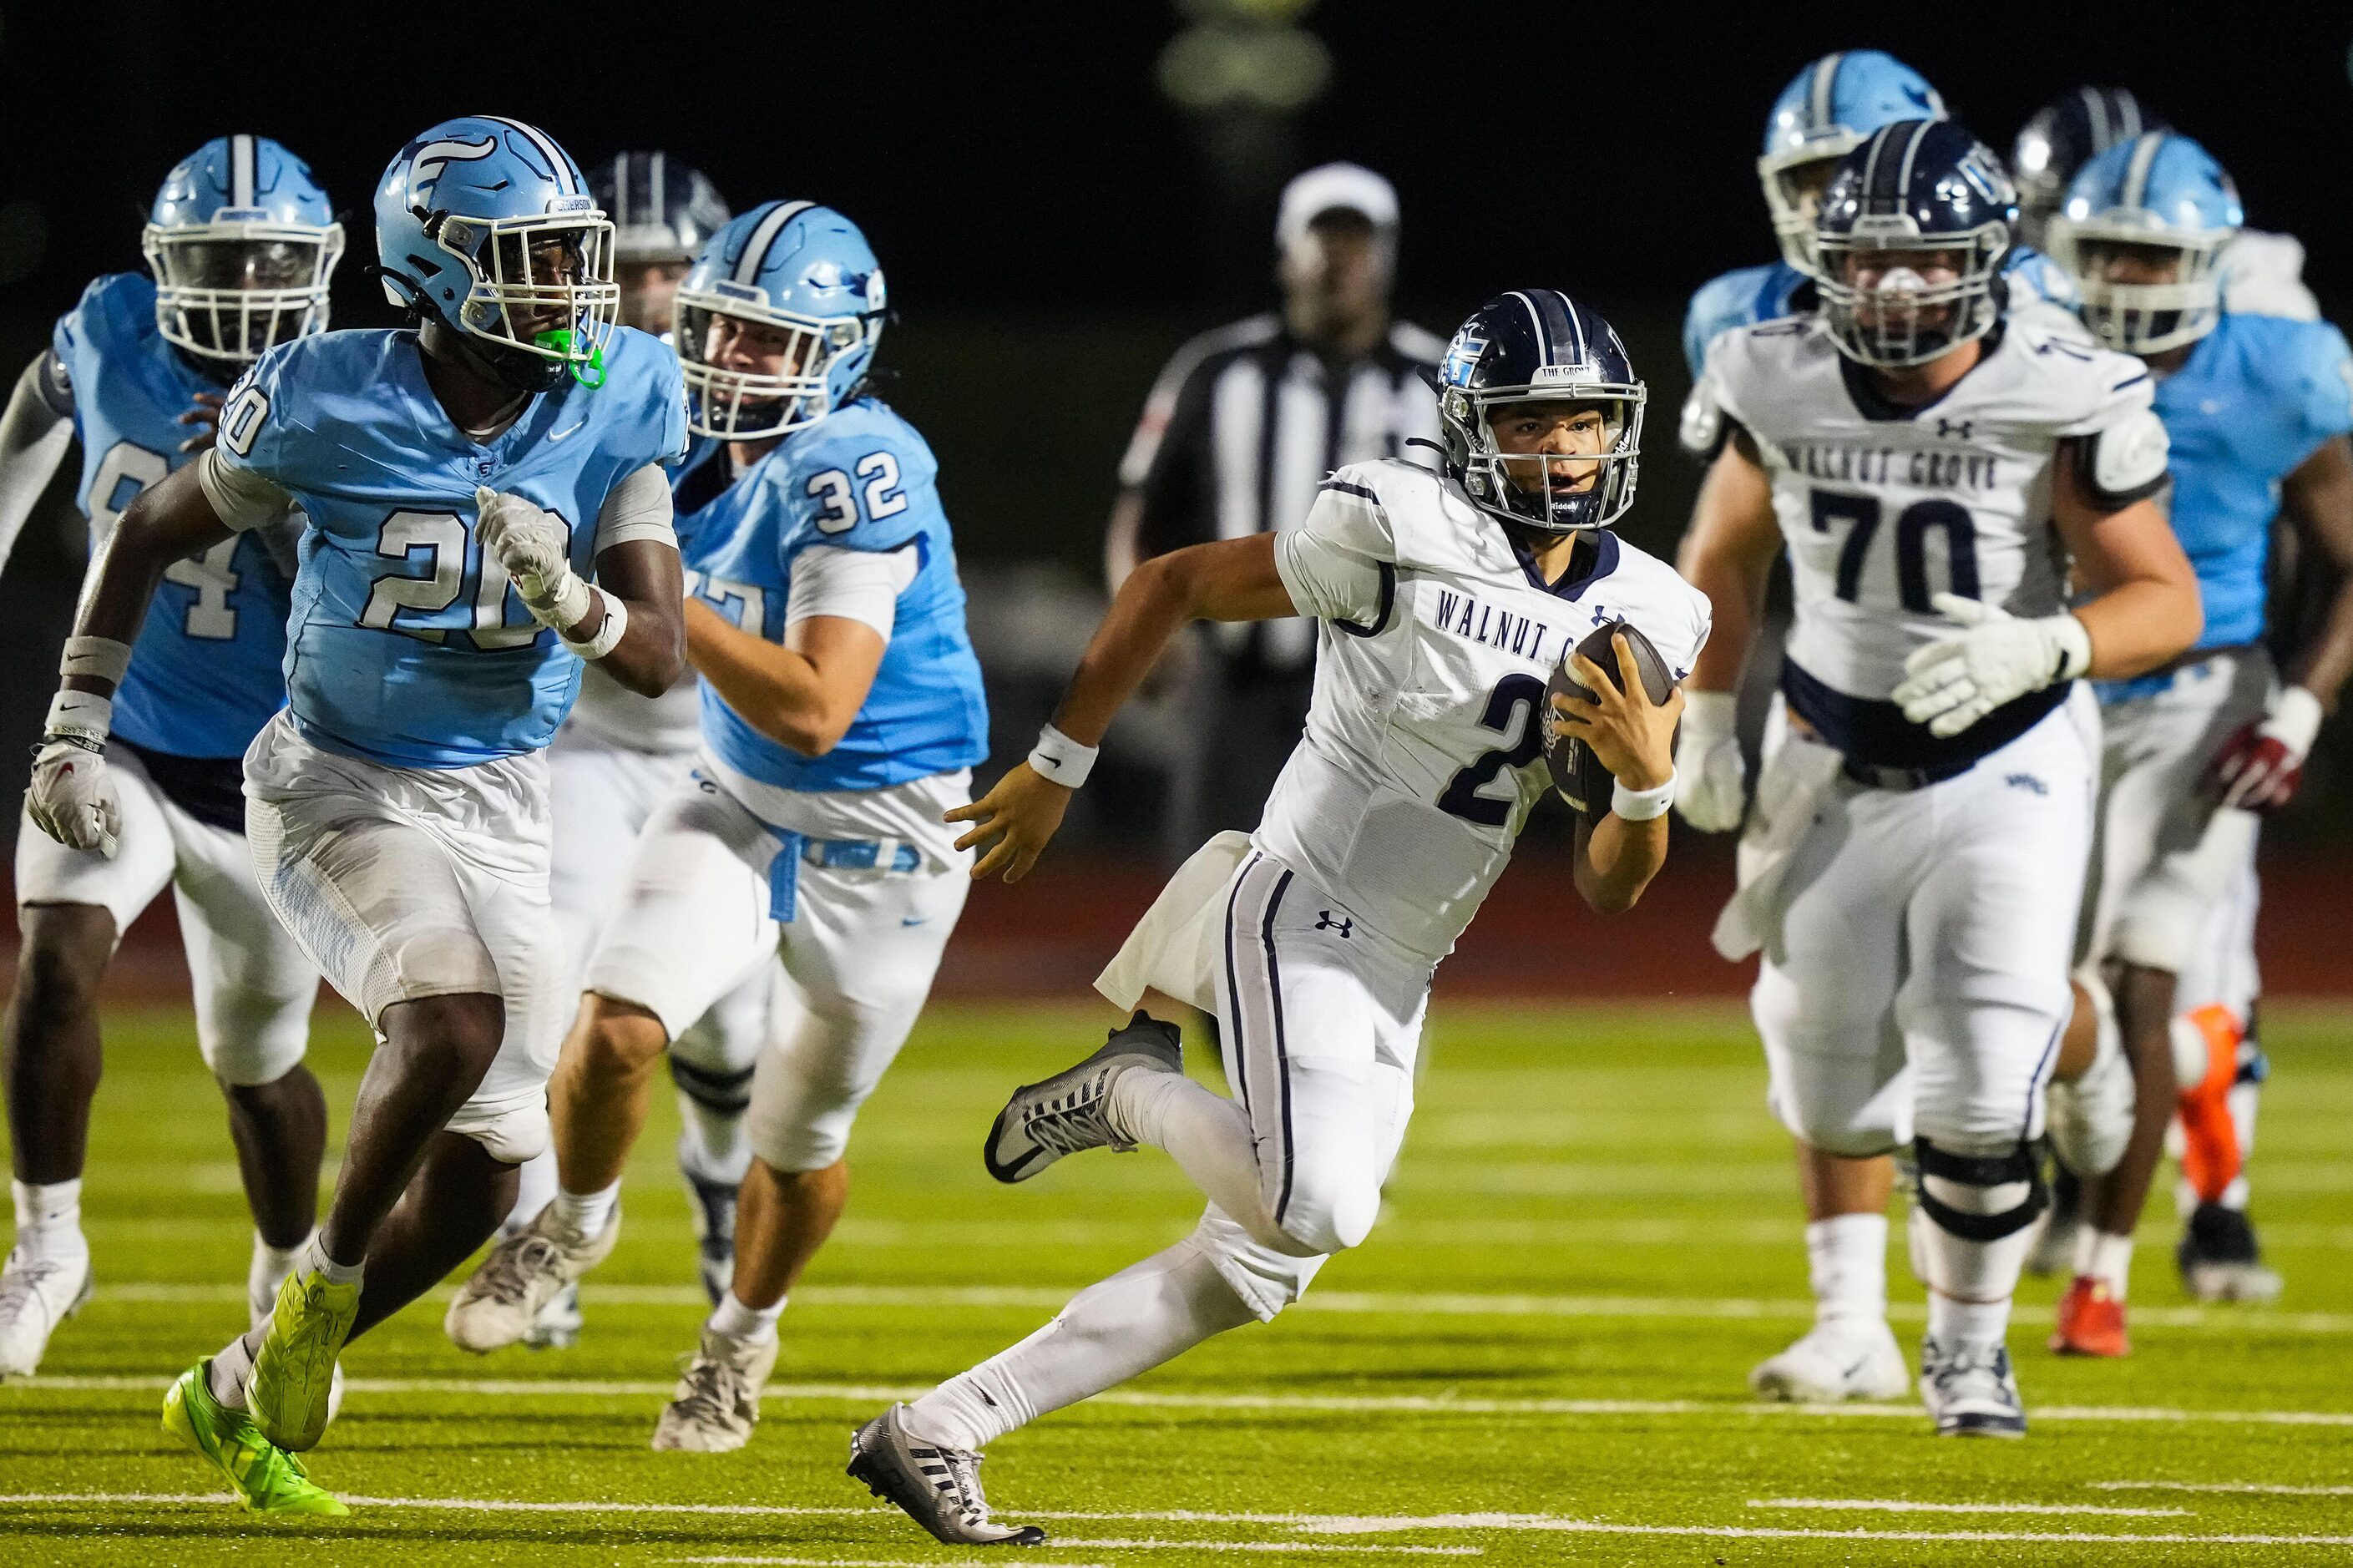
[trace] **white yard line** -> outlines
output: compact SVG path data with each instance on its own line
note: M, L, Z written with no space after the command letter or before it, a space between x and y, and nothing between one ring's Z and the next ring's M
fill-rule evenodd
M1641 1524L1541 1514L1470 1513L1421 1516L1365 1516L1239 1513L1200 1511L1016 1510L1024 1519L1278 1524L1312 1535L1360 1535L1429 1531L1480 1531L1738 1539L1859 1541L1913 1542L1978 1542L2328 1546L2353 1546L2353 1535L2251 1533L2109 1533L2084 1531L1820 1530L1744 1526ZM733 1514L780 1516L888 1514L888 1510L744 1505L576 1502L525 1503L497 1500L371 1498L352 1496L344 1500L356 1506L480 1511L573 1512L593 1514ZM224 1505L230 1500L216 1493L0 1493L0 1506L31 1504ZM711 1556L677 1559L683 1562L794 1563L818 1568L901 1568L901 1560L861 1563L851 1560ZM1148 1543L1101 1541L1065 1543L1078 1550ZM1186 1547L1217 1549L1218 1542L1180 1542Z
M1798 1300L1634 1297L1464 1292L1326 1292L1307 1294L1291 1311L1343 1314L1737 1321L1812 1320L1814 1302ZM794 1300L806 1308L979 1308L1052 1311L1060 1309L1080 1287L981 1287L809 1286L795 1291ZM2353 1333L2353 1313L2276 1311L2263 1308L2135 1307L2131 1320L2137 1327L2208 1330L2235 1333L2331 1335ZM126 1282L99 1286L100 1300L178 1304L245 1303L242 1285ZM586 1284L583 1298L594 1305L707 1307L707 1298L697 1286L598 1284ZM1894 1303L1888 1315L1897 1322L1925 1321L1926 1309L1920 1303ZM2047 1323L2053 1314L2049 1306L2021 1306L2013 1316L2018 1322ZM455 1293L452 1286L427 1292L427 1299L445 1302Z
M1746 1505L1752 1509L1950 1514L1995 1514L2157 1518L2191 1518L2191 1510L2179 1508L2143 1508L2010 1502L1943 1502L1904 1500L1860 1500L1782 1498L1752 1500Z
M2198 1482L2169 1480L2113 1480L2084 1483L2093 1489L2111 1491L2152 1490L2200 1493L2318 1497L2353 1496L2353 1485L2303 1485L2249 1482Z
M1238 1411L1590 1416L1694 1416L1926 1419L1919 1406L1896 1404L1795 1405L1731 1401L1451 1397L1441 1396L1191 1393L1115 1389L1093 1396L1093 1405ZM675 1391L671 1381L547 1379L355 1379L346 1382L351 1394L397 1395L453 1394L472 1397L667 1397ZM2053 1422L2211 1423L2353 1427L2353 1411L2300 1411L2055 1405L2032 1407L2031 1419ZM768 1385L763 1396L769 1401L875 1405L912 1399L927 1391L924 1385L782 1384ZM13 1386L62 1391L158 1393L169 1384L169 1375L38 1375Z
M767 1564L791 1568L937 1568L938 1559L853 1559L768 1555L698 1555L662 1559L663 1563L687 1564ZM1057 1563L1051 1568L1112 1568L1107 1564Z

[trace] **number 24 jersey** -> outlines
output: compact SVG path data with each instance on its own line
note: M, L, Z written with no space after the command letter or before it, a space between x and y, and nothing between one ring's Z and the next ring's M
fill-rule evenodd
M1304 872L1372 929L1432 959L1449 951L1503 869L1529 811L1549 784L1542 757L1547 679L1566 652L1603 622L1623 617L1645 632L1678 680L1688 672L1710 629L1709 602L1666 564L1605 531L1593 531L1568 575L1546 584L1528 552L1449 480L1410 463L1391 459L1345 467L1326 481L1303 524L1277 537L1277 567L1299 613L1319 618L1314 688L1303 737L1276 784L1255 837L1268 851Z

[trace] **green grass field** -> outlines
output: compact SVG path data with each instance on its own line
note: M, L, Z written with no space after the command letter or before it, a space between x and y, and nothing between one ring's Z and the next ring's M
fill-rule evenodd
M1275 1325L1243 1329L1108 1398L1046 1419L996 1446L987 1475L1000 1512L1050 1524L1039 1563L1398 1563L1460 1558L1488 1563L2314 1563L2353 1560L2352 1019L2283 1009L2266 1021L2277 1069L2254 1169L2258 1215L2289 1292L2275 1309L2187 1305L2170 1269L2171 1202L2154 1202L2134 1294L2136 1355L2121 1364L2059 1361L2042 1350L2054 1285L2032 1282L2011 1337L2035 1429L2023 1444L1938 1442L1916 1409L1786 1410L1750 1405L1744 1373L1800 1330L1810 1313L1787 1143L1761 1106L1762 1064L1738 1013L1440 1005L1436 1010L1419 1112L1379 1229ZM352 1349L348 1407L312 1458L313 1476L356 1504L350 1521L281 1524L239 1514L156 1424L165 1381L239 1327L248 1226L220 1110L181 1015L114 1016L85 1198L100 1292L54 1340L41 1378L0 1391L0 1561L14 1562L932 1563L955 1558L842 1478L847 1434L887 1398L924 1387L1036 1327L1072 1290L1185 1233L1199 1202L1163 1156L1088 1154L1018 1190L990 1183L976 1151L1008 1087L1071 1060L1103 1026L1099 1011L938 1007L860 1122L850 1215L785 1315L783 1351L754 1445L728 1457L651 1453L648 1436L702 1311L664 1105L631 1170L623 1243L586 1291L590 1327L575 1350L467 1358L441 1338L443 1291ZM364 1059L364 1032L342 1010L323 1015L315 1052L340 1128ZM1916 1334L1922 1309L1897 1252L1898 1331Z

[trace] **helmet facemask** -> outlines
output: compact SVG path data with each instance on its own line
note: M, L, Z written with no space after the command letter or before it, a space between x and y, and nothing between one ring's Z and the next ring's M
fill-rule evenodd
M329 281L344 246L341 225L316 226L269 220L259 213L241 218L231 209L201 225L146 226L142 247L156 284L158 329L166 341L194 356L233 365L248 364L276 345L327 328L329 314Z
M2224 229L2189 233L2142 223L2062 217L2053 219L2051 229L2052 258L2076 279L2084 322L2106 347L2135 354L2151 354L2192 343L2213 330L2221 311L2220 255L2236 231Z
M1474 394L1450 388L1443 396L1442 410L1457 479L1477 507L1501 520L1544 532L1563 534L1607 527L1630 509L1635 491L1646 387L1636 383L1575 380L1572 366L1546 366L1558 377L1532 385L1500 387ZM1506 452L1497 437L1498 424L1508 424L1516 413L1540 415L1553 422L1536 450Z
M2009 225L1996 219L1962 233L1924 233L1908 215L1860 216L1845 232L1819 231L1815 239L1822 266L1818 284L1825 319L1834 341L1850 358L1882 369L1920 365L1989 331L2000 317L2003 301L1999 268L2011 244Z
M613 228L603 214L582 199L581 211L495 219L438 214L426 221L426 231L438 247L459 258L470 285L451 324L493 346L492 362L501 367L501 377L539 391L552 388L567 371L587 386L602 384L605 350L617 313L619 292L613 271Z
M1821 267L1815 247L1817 218L1821 197L1845 153L1864 140L1860 134L1842 131L1834 135L1817 136L1805 145L1767 153L1757 160L1757 171L1783 262L1809 278L1820 278Z
M877 312L827 320L776 308L760 288L722 279L702 289L681 289L676 305L675 342L690 398L689 427L695 433L725 441L765 440L807 426L827 416L854 389L833 384L839 362L879 336L881 322ZM765 340L754 351L765 361L781 353L781 368L768 373L717 363L713 356L736 357L723 346L747 327L758 330Z

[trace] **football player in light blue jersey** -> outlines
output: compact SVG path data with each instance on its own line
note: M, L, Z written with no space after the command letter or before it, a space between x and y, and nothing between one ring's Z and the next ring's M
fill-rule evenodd
M34 1373L52 1329L90 1295L91 1258L79 1224L79 1192L100 1048L96 991L122 930L168 886L174 889L195 994L197 1043L224 1091L257 1230L248 1289L258 1322L312 1229L327 1116L321 1086L301 1061L318 973L263 901L244 839L241 754L280 704L291 543L259 533L232 536L168 566L118 688L108 763L117 778L117 818L95 847L73 849L29 829L17 834L16 880L22 942L5 1056L17 1231L0 1288L0 1377ZM300 159L269 139L241 133L209 141L169 173L153 206L142 246L153 275L114 274L95 279L19 381L0 431L0 563L69 447L80 447L78 502L101 543L132 498L209 445L223 392L264 349L326 327L328 281L343 244L331 205Z
M2283 513L2313 552L2343 571L2353 560L2353 360L2342 333L2326 322L2237 312L2227 304L2226 256L2244 220L2232 180L2201 145L2178 132L2154 130L2115 144L2082 167L2050 226L2053 252L2079 280L2084 321L2105 345L2140 356L2157 381L2155 406L2171 440L2172 526L2199 576L2206 625L2195 647L2164 670L2100 687L2106 751L2103 855L2088 955L2116 971L2115 995L2139 1085L2128 1146L2111 1173L2085 1172L2085 1226L2054 1346L2097 1354L2125 1353L2123 1307L2133 1233L2180 1088L2224 1100L2238 1075L2249 998L2177 994L2213 942L2210 929L2232 879L2249 874L2260 816L2287 802L2316 731L2353 667L2353 577L2339 586L2322 633L2279 672L2264 648L2267 560L2274 518ZM2278 1280L2261 1267L2237 1180L2238 1140L2226 1112L2214 1128L2198 1125L2196 1093L2183 1103L2199 1197L2184 1254L2191 1289L2214 1298L2274 1294ZM2186 1027L2176 1015L2213 1005L2233 1014L2226 1027ZM2216 1134L2226 1146L2218 1159L2199 1146Z
M645 1117L651 1069L667 1047L757 960L781 956L799 1015L758 1062L746 1129L754 1157L742 1187L733 1275L652 1443L662 1449L732 1450L750 1440L786 1296L843 1210L851 1121L906 1038L966 895L969 858L943 817L969 800L969 769L986 754L987 716L933 455L916 430L864 388L885 316L884 275L859 229L839 213L809 203L769 201L735 218L716 235L680 289L676 333L698 432L725 445L679 485L692 594L686 610L690 657L702 679L702 751L696 774L648 821L588 970L586 995L550 1091L561 1190L530 1231L495 1249L452 1304L448 1330L460 1346L484 1350L521 1340L541 1307L610 1247L623 1164Z
M1818 263L1812 252L1814 216L1820 195L1844 155L1884 125L1908 120L1946 118L1942 97L1918 72L1880 50L1830 53L1808 65L1787 84L1772 105L1757 167L1781 255L1774 263L1730 270L1700 287L1687 309L1683 339L1687 365L1697 382L1709 343L1725 331L1815 310ZM2004 275L2020 305L2041 300L2073 309L2073 292L2063 273L2034 250L2019 247L2004 261ZM1711 457L1723 428L1720 416L1697 385L1683 412L1681 443L1695 457Z
M244 763L248 829L261 885L278 916L378 1034L326 1222L281 1289L269 1322L183 1374L165 1399L165 1427L212 1461L254 1510L342 1513L295 1458L324 1431L331 1374L343 1344L432 1286L489 1236L514 1201L515 1167L546 1142L544 1087L563 1023L560 945L549 903L546 746L589 658L647 696L664 690L682 668L681 586L664 465L683 451L685 406L675 358L649 336L612 325L611 228L569 155L533 126L478 115L442 122L401 148L375 193L379 277L417 326L301 338L266 353L227 396L216 449L143 492L120 520L82 605L27 799L35 823L63 843L87 847L111 829L118 793L102 754L113 702L156 582L169 563L300 510L305 519L286 660L289 705L257 735Z

